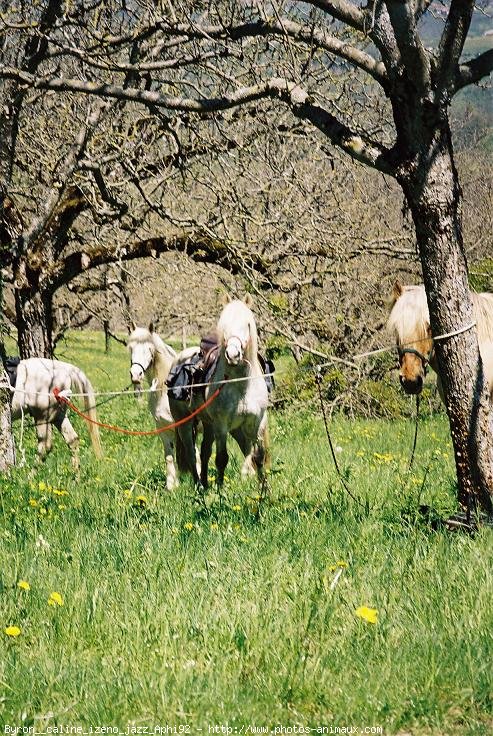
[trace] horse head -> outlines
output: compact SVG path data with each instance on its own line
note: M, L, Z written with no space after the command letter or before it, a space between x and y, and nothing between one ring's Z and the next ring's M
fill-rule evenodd
M127 346L130 352L130 376L132 384L137 388L141 387L146 373L152 365L156 354L156 346L153 338L154 332L154 325L151 323L148 328L136 327L134 325L127 341Z
M403 286L398 280L394 286L391 301L392 308L389 317L388 326L394 333L397 345L399 360L399 379L405 393L415 395L422 392L428 364L433 352L433 343L429 321L429 316L425 292L423 286Z
M220 344L223 350L226 363L231 366L237 366L251 358L248 357L257 353L257 333L253 314L250 308L250 301L234 300L228 302L224 307L219 318L217 329Z

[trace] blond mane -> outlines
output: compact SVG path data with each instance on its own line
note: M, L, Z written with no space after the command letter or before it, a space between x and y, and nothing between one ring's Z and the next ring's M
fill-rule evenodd
M388 327L395 334L397 339L400 344L411 343L415 341L424 340L429 337L429 314L424 285L404 286L401 296L394 295L391 305L392 308L389 316Z
M387 327L394 332L400 344L423 340L429 337L430 323L429 312L424 285L401 286L403 292L399 295L394 294L390 304L391 308ZM471 292L474 315L477 325L479 344L493 341L493 293L479 293Z

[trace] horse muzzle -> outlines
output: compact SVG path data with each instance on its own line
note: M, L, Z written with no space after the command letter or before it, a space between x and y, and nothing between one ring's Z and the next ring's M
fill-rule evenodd
M143 366L138 363L133 363L130 367L130 377L132 384L136 387L141 387L143 383L145 375L145 371Z
M243 349L241 343L238 338L233 338L226 343L225 352L225 357L227 364L233 366L237 366L243 359Z
M401 386L407 395L417 395L421 393L423 389L423 376L419 375L412 379L407 378L400 374L399 378Z

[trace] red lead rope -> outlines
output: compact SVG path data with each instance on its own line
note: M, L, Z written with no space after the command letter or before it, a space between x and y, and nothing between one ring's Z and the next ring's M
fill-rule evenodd
M128 435L141 436L157 435L163 432L172 430L179 426L184 424L196 416L212 403L218 395L222 387L217 388L213 394L202 404L189 415L175 422L164 427L153 430L145 431L131 430L100 422L92 419L79 410L76 406L65 397L60 395L60 391L56 386L53 390L53 394L57 402L66 405L87 421L100 427L110 430Z

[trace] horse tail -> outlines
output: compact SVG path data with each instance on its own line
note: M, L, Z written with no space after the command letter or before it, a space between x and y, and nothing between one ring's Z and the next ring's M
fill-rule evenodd
M267 412L265 415L265 423L262 431L264 454L264 470L270 470L272 458L270 446L270 435L269 430Z
M103 454L98 425L93 422L97 422L97 417L95 405L95 397L93 388L91 383L81 369L77 368L72 377L78 385L79 389L83 395L85 411L89 418L86 422L92 445L95 455L99 459L103 458Z

